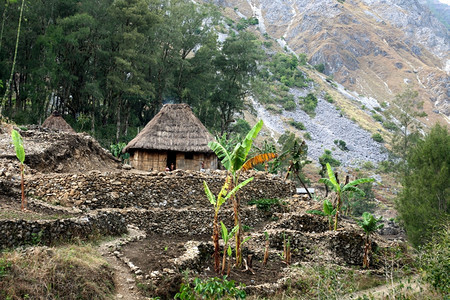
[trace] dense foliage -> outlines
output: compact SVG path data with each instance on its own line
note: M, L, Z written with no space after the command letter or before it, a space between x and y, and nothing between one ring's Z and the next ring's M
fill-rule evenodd
M54 109L62 112L69 123L77 130L88 130L104 144L128 140L158 112L164 102L188 103L206 126L214 131L224 132L229 130L235 113L241 110L251 77L255 74L259 52L254 36L246 32L229 35L225 41L219 43L214 29L219 16L212 6L195 4L186 0L165 1L159 0L102 0L93 2L88 0L44 1L27 1L24 8L14 72L10 72L14 56L21 1L3 1L0 7L0 13L2 17L0 41L0 76L1 114L19 123L41 123Z
M409 240L415 245L421 245L428 241L435 229L441 227L449 217L450 209L448 202L450 198L450 188L448 179L450 178L450 158L449 154L450 146L450 136L447 128L436 125L426 137L418 142L410 151L407 158L407 169L405 174L402 179L403 189L397 198L397 208L406 230Z

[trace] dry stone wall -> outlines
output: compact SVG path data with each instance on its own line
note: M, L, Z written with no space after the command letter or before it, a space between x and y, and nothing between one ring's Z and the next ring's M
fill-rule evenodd
M100 210L93 213L87 214L81 217L65 219L29 221L23 220L0 220L0 249L9 248L25 245L44 244L48 245L58 241L69 240L75 238L86 238L93 234L106 235L119 235L127 232L125 219L120 213Z
M188 207L207 208L211 206L204 193L203 181L207 182L213 193L217 194L224 183L225 171L212 171L207 173L177 170L173 172L135 172L131 171L113 172L92 172L85 174L56 174L35 176L33 181L28 182L26 189L31 196L53 204L84 209L117 208L125 208L129 207L149 209L162 208L175 208L179 209ZM240 195L243 204L252 199L273 198L285 198L295 194L295 185L289 181L285 182L279 177L261 172L250 172L242 176L242 180L251 176L256 178L241 190Z
M118 209L122 214L128 224L132 224L136 226L150 234L161 234L166 235L185 234L190 236L212 234L214 210L212 208L204 209L198 208L184 209L174 209L168 210L159 208L151 210L130 208L128 209ZM254 227L264 222L268 219L268 215L255 207L248 207L241 210L240 215L242 226ZM221 210L219 214L219 220L223 221L228 228L234 227L233 211L229 209L227 210Z

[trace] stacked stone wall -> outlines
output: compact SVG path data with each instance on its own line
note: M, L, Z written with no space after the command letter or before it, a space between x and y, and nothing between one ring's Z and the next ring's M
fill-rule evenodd
M0 220L0 249L9 248L20 246L41 244L48 245L60 241L66 241L75 238L87 238L93 234L104 235L119 235L127 232L126 221L122 214L116 212L112 212L100 210L96 212L87 214L81 217L64 219L31 221L21 220Z
M214 171L207 173L177 170L173 172L109 172L105 173L93 172L86 174L58 174L35 176L34 180L27 183L26 189L31 196L53 204L84 209L117 208L124 208L131 207L148 209L161 208L182 208L186 207L207 208L211 205L205 196L203 182L206 181L213 193L217 194L224 183L226 173L222 171ZM285 198L295 194L295 185L290 181L285 182L279 177L261 172L250 172L242 176L242 180L253 175L254 180L242 189L239 194L243 203L254 199L271 198Z

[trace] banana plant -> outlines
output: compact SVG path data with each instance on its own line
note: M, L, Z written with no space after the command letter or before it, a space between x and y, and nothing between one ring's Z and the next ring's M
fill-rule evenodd
M238 229L239 226L235 226L229 233L226 227L223 223L224 222L219 222L221 223L222 233L222 237L224 244L223 250L222 269L222 274L223 276L225 272L226 260L227 253L230 258L232 255L232 250L230 244L229 246L229 242Z
M357 179L346 184L340 184L337 180L335 175L329 163L326 164L327 169L327 173L329 178L321 178L318 182L323 183L330 187L332 190L336 192L337 196L337 203L335 208L336 210L334 225L334 230L337 230L339 212L340 212L342 204L342 196L344 193L353 192L362 196L366 194L361 190L355 186L367 182L372 182L375 180L372 178L363 178Z
M227 176L226 180L219 193L217 199L214 195L210 190L205 180L203 183L206 196L210 202L214 207L213 235L214 253L214 268L217 273L221 272L220 271L220 260L219 255L220 250L219 245L219 229L218 216L220 208L227 200L234 196L239 189L246 185L253 180L253 177L247 179L231 189L232 185L231 186L232 178L229 176Z
M21 136L17 131L13 129L11 133L12 138L14 146L16 153L16 155L20 162L21 182L21 189L22 195L21 208L23 211L26 207L26 202L24 190L24 169L25 153L23 144L23 140Z
M278 155L274 153L266 153L257 155L251 159L247 159L254 140L263 126L263 122L261 119L248 133L242 141L237 143L234 149L230 152L220 143L213 141L209 142L208 146L213 150L220 160L225 169L231 174L232 180L232 186L238 186L239 178L241 172L251 169L254 165L262 163L274 158ZM241 246L241 230L239 214L240 208L240 202L237 196L233 195L232 198L234 214L234 225L239 227L235 235L236 248L236 266L240 266L242 261Z
M336 208L333 208L333 205L329 199L325 199L323 205L323 211L315 210L309 210L305 212L309 213L314 214L322 216L328 217L328 220L329 230L332 230L332 220L336 213Z
M369 254L371 249L370 236L371 233L375 232L375 231L384 227L384 224L379 224L377 223L382 222L382 216L378 219L368 212L364 212L362 216L362 220L358 221L358 225L360 225L365 232L366 234L366 239L363 260L363 267L369 268Z

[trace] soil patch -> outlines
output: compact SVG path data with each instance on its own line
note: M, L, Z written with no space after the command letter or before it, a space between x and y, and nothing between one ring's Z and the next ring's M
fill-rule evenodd
M143 240L132 242L122 248L122 254L143 271L143 273L151 276L152 272L163 272L168 269L176 270L178 272L182 272L187 269L181 269L174 263L174 259L180 257L186 253L185 245L189 241L194 241L201 242L199 259L194 268L189 270L192 276L201 278L222 277L214 271L213 251L213 247L209 236L197 236L193 237L178 235L172 235L168 236L160 235L152 235ZM282 277L286 264L282 262L280 257L276 257L268 261L267 265L264 267L262 263L262 258L244 250L244 257L248 263L249 255L252 259L251 270L245 270L245 267L239 268L231 268L228 276L228 280L233 280L238 283L243 283L247 286L259 285L269 282L275 282Z

